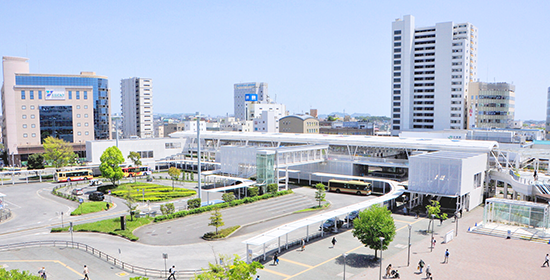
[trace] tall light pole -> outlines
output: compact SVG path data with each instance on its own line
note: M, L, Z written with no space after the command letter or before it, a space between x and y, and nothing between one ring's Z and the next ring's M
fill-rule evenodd
M380 263L380 267L379 280L383 279L382 278L381 276L382 274L382 259L383 245L383 241L385 238L383 237L379 237L381 243L381 247L380 252L381 250Z
M343 280L344 280L346 279L345 274L346 264L346 260L347 254L345 253L342 254L344 261L343 276Z
M197 118L197 155L198 163L197 167L198 173L198 198L201 199L201 157L200 138L200 113L198 112L196 112Z
M431 214L432 220L432 230L431 234L430 247L432 253L433 250L433 243L434 237L433 239L434 231L434 222L435 214Z
M118 142L119 144L119 130L118 132L119 126L119 120L123 119L123 116L121 115L113 115L111 119L115 121L116 137L116 145L117 149L119 147Z
M411 238L411 229L412 227L409 223L408 227L409 231L408 242L408 257L407 268L410 264L410 256L411 240L410 242Z

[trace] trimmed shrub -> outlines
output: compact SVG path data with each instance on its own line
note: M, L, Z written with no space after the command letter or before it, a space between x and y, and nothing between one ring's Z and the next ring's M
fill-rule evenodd
M200 207L201 205L201 200L200 198L197 198L193 199L189 199L187 202L189 210L190 209L196 209Z
M258 196L259 192L259 188L257 187L250 187L252 188L248 188L248 195L249 197L253 197Z
M278 190L278 184L269 184L267 187L267 192L273 194L275 194Z

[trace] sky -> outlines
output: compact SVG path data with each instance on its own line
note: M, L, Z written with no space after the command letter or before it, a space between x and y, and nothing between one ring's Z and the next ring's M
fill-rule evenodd
M333 112L364 113L380 116L390 116L391 78L391 22L406 15L414 15L417 27L432 26L439 22L472 23L478 28L478 79L488 82L507 82L516 85L516 120L545 120L548 89L550 85L550 1L411 1L307 1L136 1L18 1L0 1L0 56L29 57L30 73L59 74L78 74L82 71L93 71L110 79L112 113L120 112L120 79L132 77L153 78L154 113L200 113L213 116L233 114L233 84L243 82L265 82L269 84L269 95L279 103L285 104L290 113L303 113L314 107L321 115Z

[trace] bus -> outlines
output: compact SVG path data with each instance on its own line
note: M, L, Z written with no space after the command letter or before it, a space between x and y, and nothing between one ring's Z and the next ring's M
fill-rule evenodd
M93 179L93 175L92 170L87 169L84 169L80 170L64 171L56 172L54 176L54 180L57 182L69 182L74 181L89 180Z
M122 168L123 174L124 172L124 177L135 177L151 175L152 174L150 168L147 166L138 166L136 167L126 167Z
M360 195L370 195L372 192L372 184L370 183L359 181L348 181L331 179L328 183L328 187L329 191L339 193L348 193Z

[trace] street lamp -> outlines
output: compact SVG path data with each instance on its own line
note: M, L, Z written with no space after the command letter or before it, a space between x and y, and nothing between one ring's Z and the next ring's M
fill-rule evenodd
M113 115L111 119L115 121L116 137L116 146L118 149L119 135L119 120L123 119L123 116L121 115Z
M381 278L382 272L382 261L383 245L383 240L386 238L382 237L379 237L381 243L381 247L380 251L381 249L380 264L380 269L379 280L383 279Z
M433 243L434 237L433 239L434 231L434 222L435 214L431 214L432 220L432 230L431 234L430 247L432 253L433 250Z
M196 112L197 122L197 157L198 161L197 165L198 177L198 198L201 199L201 157L200 138L200 113L198 112Z
M408 227L409 231L408 244L408 257L407 268L410 264L410 256L411 240L410 242L411 238L411 229L412 227L409 223Z
M346 279L345 274L346 262L346 258L348 254L344 253L342 255L344 260L344 264L343 275L343 280L344 280Z

